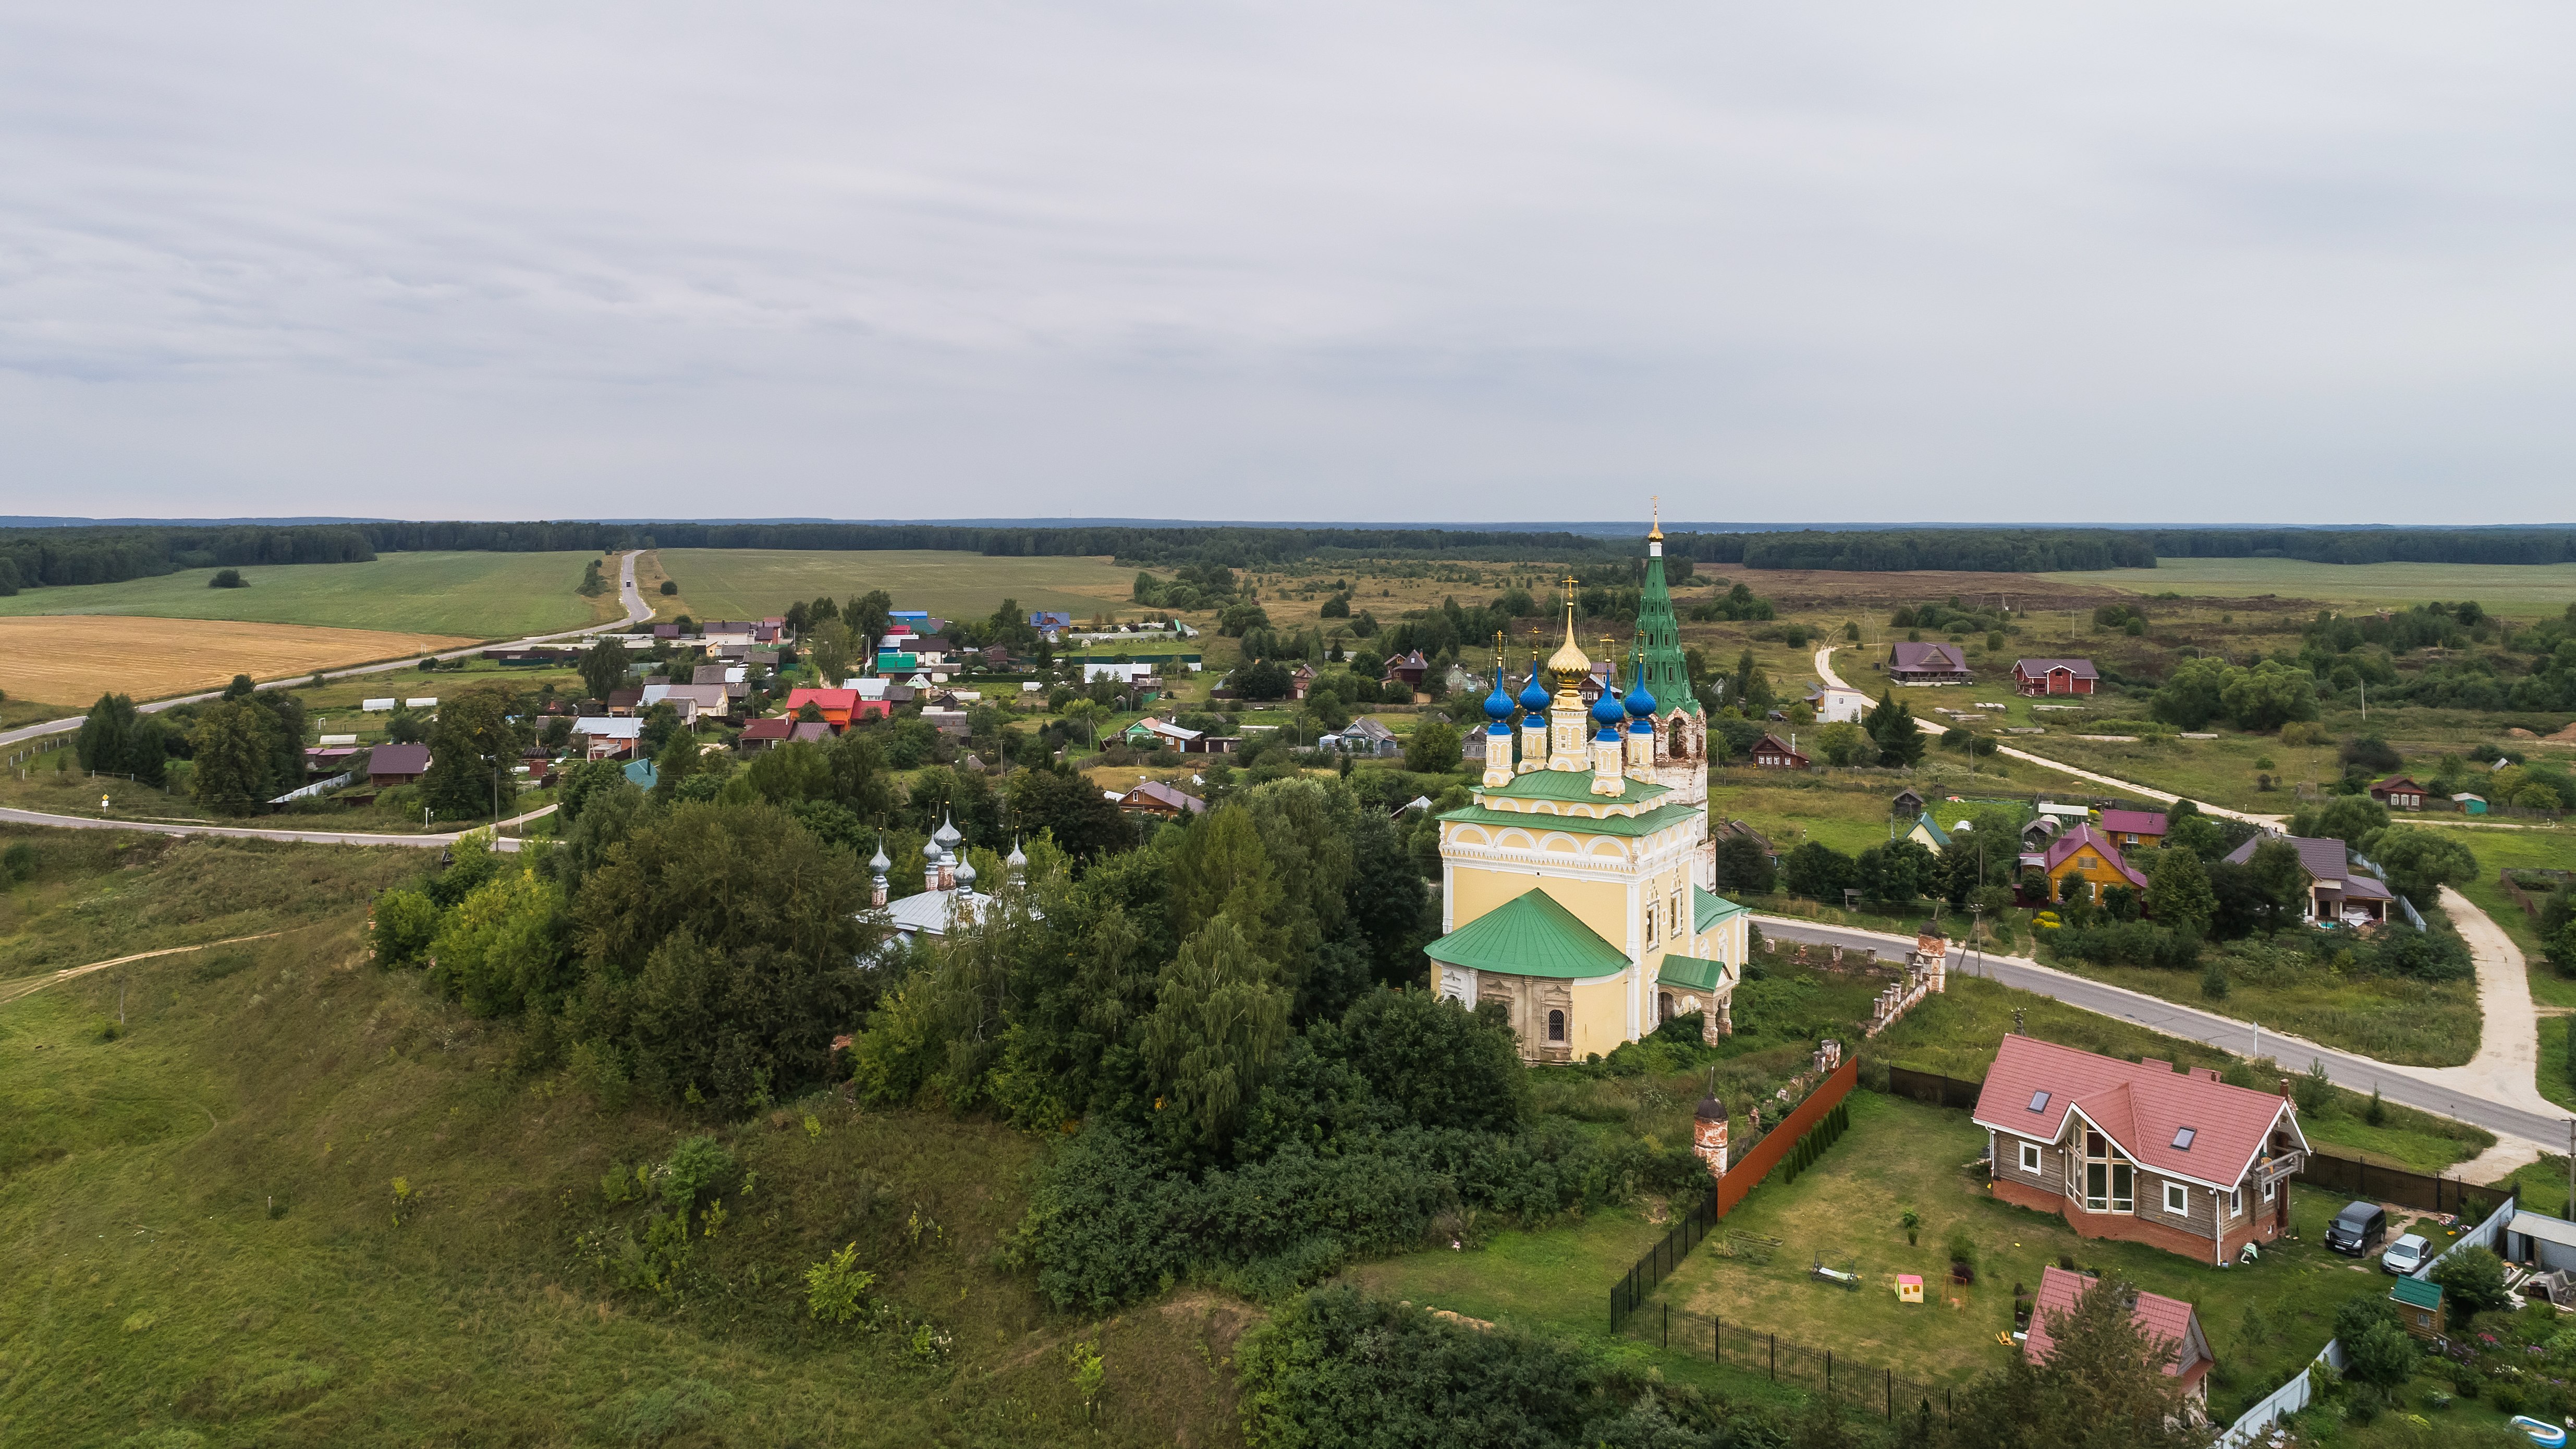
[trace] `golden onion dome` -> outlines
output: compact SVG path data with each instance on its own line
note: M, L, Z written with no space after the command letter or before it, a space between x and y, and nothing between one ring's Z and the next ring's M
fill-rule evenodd
M1567 639L1549 658L1547 668L1560 686L1574 686L1591 673L1592 662L1575 643L1569 631Z
M1649 542L1661 542L1664 538L1660 525L1659 496L1654 500L1653 509L1653 520L1648 538Z

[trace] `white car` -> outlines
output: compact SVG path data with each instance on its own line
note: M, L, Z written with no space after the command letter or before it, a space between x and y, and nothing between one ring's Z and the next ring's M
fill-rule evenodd
M2424 1263L2431 1247L2428 1240L2420 1235L2408 1234L2399 1238L2386 1249L2381 1258L2382 1267L2388 1273L2401 1276L2412 1274Z

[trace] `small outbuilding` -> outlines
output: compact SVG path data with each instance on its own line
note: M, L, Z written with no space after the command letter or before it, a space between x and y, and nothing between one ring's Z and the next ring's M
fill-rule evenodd
M2412 1336L2429 1341L2442 1339L2447 1333L2447 1321L2443 1287L2425 1280L2400 1278L2390 1294L2400 1324Z

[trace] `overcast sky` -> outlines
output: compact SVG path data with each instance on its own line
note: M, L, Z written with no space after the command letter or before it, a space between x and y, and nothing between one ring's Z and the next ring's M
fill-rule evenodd
M2528 523L2576 517L2576 10L2564 5L2188 4L1244 4L204 5L0 6L0 512L138 516L339 513L403 517L1103 515L1475 521L1631 517L1659 492L1668 518Z

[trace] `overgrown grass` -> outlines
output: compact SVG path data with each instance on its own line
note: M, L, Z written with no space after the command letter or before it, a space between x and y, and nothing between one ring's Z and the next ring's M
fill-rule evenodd
M2213 1002L2201 994L2199 971L2097 965L2053 957L2048 964L2065 971L2160 998L2255 1022L2264 1027L2387 1062L2427 1066L2459 1066L2474 1057L2482 1025L2474 978L2434 984L2410 978L2343 974L2321 962L2295 979L2268 982L2235 980L2225 1000Z
M551 1075L518 1072L519 1032L477 1021L363 960L364 895L417 857L313 848L150 843L142 850L46 836L47 870L11 896L4 971L146 949L185 929L227 935L245 913L301 927L274 941L138 965L129 980L126 1033L103 1041L95 1025L116 1008L110 973L78 978L0 1008L0 1092L14 1130L0 1193L0 1440L116 1444L132 1435L184 1428L214 1444L725 1443L1233 1443L1230 1348L1250 1309L1186 1294L1095 1324L1045 1314L1022 1276L997 1266L1043 1143L996 1128L911 1113L861 1113L830 1094L733 1125L600 1109ZM712 1237L699 1227L673 1297L616 1289L574 1252L576 1233L626 1226L640 1209L607 1202L602 1177L666 1158L680 1137L712 1128L752 1179L721 1186L727 1217ZM852 1243L886 1328L827 1328L806 1313L803 1270ZM1100 1411L1087 1422L1064 1353L1077 1338L1097 1341L1109 1371ZM218 888L254 901L227 915ZM410 1190L398 1225L394 1179Z

